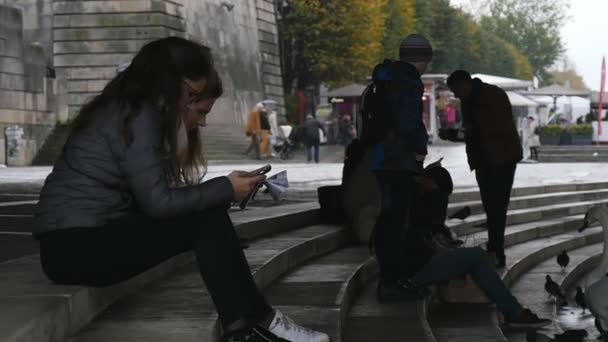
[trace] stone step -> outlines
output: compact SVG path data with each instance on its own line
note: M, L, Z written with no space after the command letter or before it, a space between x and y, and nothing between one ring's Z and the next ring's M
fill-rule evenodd
M376 297L376 291L378 280L368 282L362 292L355 300L347 318L344 334L343 341L348 342L391 341L436 342L435 338L426 319L426 302L422 300L388 304L379 304Z
M608 189L593 189L595 190L546 193L528 196L520 196L512 197L509 204L509 209L513 210L520 209L544 206L553 204L595 200L608 198ZM480 214L484 212L483 206L481 200L471 201L451 203L448 208L448 216L465 206L469 206L473 215Z
M527 306L541 316L547 317L554 320L553 324L542 329L541 332L548 335L561 334L563 330L559 323L558 316L565 315L571 315L580 314L581 309L577 308L573 298L568 298L569 306L563 309L568 312L558 312L556 309L556 304L555 300L549 298L544 289L545 275L551 275L552 279L560 285L566 277L568 273L562 271L554 258L548 258L529 270L518 279L512 286L512 291L515 296L524 300ZM575 249L569 250L568 253L570 257L570 268L575 268L581 263L588 259L590 255L598 254L602 251L603 243L595 243L595 244ZM509 341L522 342L526 342L525 332L507 330L504 334L508 337ZM570 312L576 312L572 314Z
M539 195L554 192L585 191L608 188L608 182L589 182L585 183L573 183L550 185L533 186L513 188L511 198L515 197ZM470 201L479 201L480 198L478 190L467 190L465 191L458 191L453 193L450 197L450 203Z
M71 340L75 342L104 341L116 339L127 342L131 341L154 340L172 341L193 340L213 341L219 334L216 328L217 315L210 297L206 292L204 284L193 264L186 269L182 270L143 289L134 295L126 297L110 307ZM311 259L335 250L352 242L352 234L344 227L316 225L298 229L251 241L250 246L245 252L257 284L261 288L265 288L286 272ZM163 326L163 332L157 332L159 326ZM174 331L180 331L177 336Z
M546 145L537 147L538 151L543 151L541 152L550 151L580 151L578 150L587 151L591 150L596 151L603 151L608 152L608 146L604 145Z
M34 207L38 200L34 200L32 201L18 201L4 202L0 202L0 215L34 215Z
M370 256L368 248L364 246L352 246L340 249L327 255L313 260L291 271L271 285L265 291L266 296L271 305L297 320L300 323L310 328L330 334L331 341L338 342L342 340L344 322L352 301L355 296L368 281L378 273L377 263Z
M557 318L557 322L562 330L577 329L585 329L589 334L590 341L599 336L599 332L595 326L595 320L592 314L587 310L583 314L581 309L576 304L574 297L576 293L576 286L581 286L584 290L586 286L585 276L596 268L600 264L603 254L604 242L594 245L585 247L581 249L582 258L576 264L572 264L567 274L561 282L560 286L564 291L569 299L569 306L564 307L557 306L554 311L558 313Z
M601 237L600 228L594 228L580 235L576 230L582 224L582 215L546 220L507 227L507 231L505 235L505 243L507 258L507 268L499 272L507 285L512 283L536 264L550 258L555 263L554 257L564 249L570 249L581 244L592 243ZM499 326L495 311L492 307L481 305L476 305L469 307L475 311L459 311L462 315L449 315L440 313L448 308L451 313L456 309L449 309L450 305L442 305L432 311L432 315L429 319L432 323L432 327L438 341L463 341L467 338L482 341L507 341ZM471 234L467 242L468 246L481 245L487 238L487 232ZM529 306L527 296L516 296L524 306ZM540 289L544 290L544 280Z
M562 163L590 163L595 162L600 163L604 163L608 162L608 155L604 154L596 156L591 155L571 154L560 154L556 155L539 155L537 159L538 162L542 162L549 163L547 162Z
M604 205L608 203L608 200L604 199L605 200L585 201L570 203L562 203L528 209L509 210L507 214L507 225L511 225L525 223L540 220L580 214L584 213L593 206L598 205ZM478 232L487 228L477 226L486 222L485 213L471 216L464 221L458 220L448 220L446 225L459 235Z
M0 332L0 341L46 342L63 341L75 334L90 323L93 318L117 300L129 294L138 293L143 288L187 265L192 265L194 258L188 253L183 253L125 282L106 288L90 288L75 286L60 286L51 283L42 272L38 255L29 256L0 263L0 273L2 277L0 284L0 317L3 317ZM231 217L240 236L252 239L258 239L262 244L268 234L278 234L318 222L319 218L318 204L313 203L302 204L234 213ZM267 256L258 255L255 260L259 270L255 279L261 284L267 284L287 269L292 268L303 259L313 257L334 248L336 244L351 237L344 229L338 229L334 227L319 227L316 236L293 246L276 251L267 250ZM158 332L166 321L159 320L155 321L131 321L127 331L135 326L148 327ZM203 324L202 320L193 320L191 326ZM190 297L187 303L181 303L191 308ZM116 339L123 340L119 332ZM166 328L163 332L171 334Z

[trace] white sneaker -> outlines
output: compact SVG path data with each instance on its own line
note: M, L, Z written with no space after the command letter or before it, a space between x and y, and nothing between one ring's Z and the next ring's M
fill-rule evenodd
M327 334L315 331L301 326L297 324L291 319L283 314L279 310L275 310L275 315L269 327L269 331L277 336L293 342L329 342L330 340Z

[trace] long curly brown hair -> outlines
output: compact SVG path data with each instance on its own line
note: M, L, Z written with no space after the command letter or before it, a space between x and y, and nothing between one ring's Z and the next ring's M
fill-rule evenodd
M110 105L118 105L122 114L122 134L128 147L134 140L131 124L138 115L145 104L157 108L161 115L163 131L162 139L170 145L167 152L167 175L174 184L194 184L199 182L201 178L200 168L205 166L205 160L202 151L202 140L198 130L188 131L188 151L182 161L177 154L177 133L181 120L182 110L177 106L182 93L182 83L184 79L195 80L206 79L203 95L207 98L218 98L223 92L221 80L214 67L211 53L209 48L193 41L177 37L169 37L147 43L136 55L129 66L108 83L101 93L83 106L72 124L72 135L87 127Z

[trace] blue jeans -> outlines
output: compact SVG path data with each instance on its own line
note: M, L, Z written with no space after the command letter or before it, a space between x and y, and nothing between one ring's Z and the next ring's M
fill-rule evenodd
M307 160L308 162L312 161L313 157L313 150L314 152L314 157L315 163L319 163L319 144L315 144L307 146Z
M477 247L471 248L459 248L441 255L434 256L427 264L412 277L412 282L419 286L427 286L435 283L442 282L461 277L469 273L474 280L491 301L495 303L499 311L503 313L507 320L511 320L517 317L523 309L521 305L505 285L498 275L486 254L481 248Z

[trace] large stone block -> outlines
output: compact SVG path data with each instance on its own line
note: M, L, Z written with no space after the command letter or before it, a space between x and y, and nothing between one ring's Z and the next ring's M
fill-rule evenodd
M68 96L68 105L71 106L79 106L87 102L97 95L97 93L70 93Z
M262 60L262 61L268 63L276 65L280 65L280 57L276 54L272 54L267 52L263 52L262 54L261 52Z
M16 91L6 90L0 89L0 102L2 108L19 109L24 109L25 105L25 92L20 91Z
M183 5L179 5L171 2L159 0L121 0L119 1L113 0L111 1L59 1L53 3L53 9L55 14L75 14L94 13L98 14L107 13L123 13L128 12L132 13L143 12L156 12L165 13L173 16L180 17L184 17L183 9Z
M0 72L0 88L3 89L22 91L24 90L24 75L12 74L4 73Z
M178 31L163 27L123 27L101 28L93 27L95 28L77 28L55 29L53 30L55 42L70 41L84 41L107 40L151 39L156 39L178 34Z
M257 25L259 30L267 32L274 34L278 34L278 32L277 28L275 24L263 21L258 21Z
M70 54L93 53L136 53L146 44L152 40L105 40L103 41L81 41L59 42L53 44L55 54Z
M68 91L71 93L94 93L101 92L110 80L87 80L77 81L73 80L73 81L68 82Z
M75 67L98 66L106 67L113 66L115 67L123 63L129 62L132 58L134 54L132 53L110 53L108 54L85 54L63 55L58 55L54 56L54 63L56 67L64 67L71 66Z
M185 31L185 22L181 19L164 14L155 13L147 14L137 14L103 14L57 15L54 17L53 26L55 28L96 27L117 27L140 26L161 26L166 27L180 31Z
M266 63L263 63L262 67L262 71L266 74L268 74L278 76L280 77L282 75L281 70L282 69L278 66Z
M260 41L259 43L260 47L260 51L263 53L267 53L273 55L278 55L279 53L279 48L277 44L265 42L266 41Z
M262 9L269 12L274 12L275 8L275 7L272 1L262 0L256 0L256 6L258 9Z
M283 88L280 86L264 84L264 89L266 94L281 95L283 94Z
M276 18L273 11L268 11L261 9L258 8L257 11L258 20L260 20L268 23L275 24L276 22Z
M276 76L268 74L264 74L263 76L264 82L265 84L272 85L282 86L282 79L280 76Z
M80 80L84 79L89 80L97 80L95 79L105 80L113 78L116 74L116 66L109 66L105 67L60 67L56 68L57 75L67 80Z
M15 124L47 125L51 125L55 124L56 120L56 115L52 112L46 112L25 110L13 109L4 109L0 108L0 123Z
M24 64L22 59L11 57L4 56L0 56L0 72L13 74L24 75L25 73Z
M274 44L278 44L278 35L264 31L259 31L259 33L260 41L261 41Z

